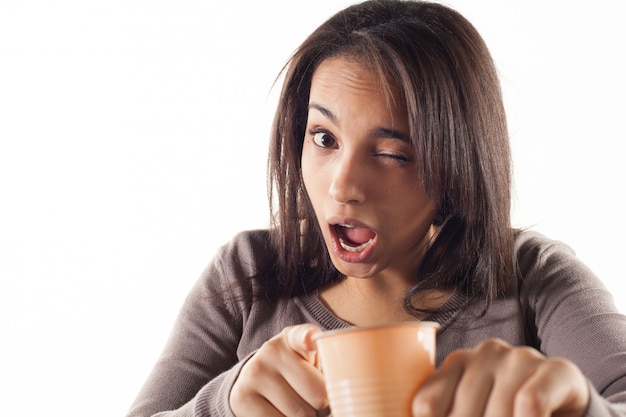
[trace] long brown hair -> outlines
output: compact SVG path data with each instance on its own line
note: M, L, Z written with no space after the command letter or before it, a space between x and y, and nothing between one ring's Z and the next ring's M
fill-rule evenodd
M309 36L296 51L285 68L283 86L273 125L270 148L268 177L272 220L272 244L277 254L275 269L276 286L274 296L292 296L309 292L340 277L332 264L302 181L301 160L312 75L322 61L331 57L346 56L355 59L377 72L385 85L399 87L406 101L412 142L418 155L424 189L432 196L439 198L439 211L436 222L440 230L422 262L415 286L406 296L405 309L416 313L410 299L422 289L456 287L471 297L483 297L488 306L513 273L513 232L510 226L510 154L506 122L498 77L488 49L475 28L460 14L442 5L421 1L372 0L349 7L330 18Z

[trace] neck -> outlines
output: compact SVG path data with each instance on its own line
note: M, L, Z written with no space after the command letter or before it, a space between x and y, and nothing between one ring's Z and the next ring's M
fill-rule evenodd
M424 318L426 314L416 317L405 311L404 306L404 299L412 283L402 280L395 281L370 278L355 278L349 277L342 281L321 289L318 294L321 301L340 319L357 326L368 326L418 320ZM418 308L426 310L434 310L440 307L450 296L452 290L439 291L429 290L419 294L416 298Z

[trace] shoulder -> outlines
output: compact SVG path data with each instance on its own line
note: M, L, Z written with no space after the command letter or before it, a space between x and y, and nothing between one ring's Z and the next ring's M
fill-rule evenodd
M214 266L219 268L228 275L233 276L250 278L257 276L269 266L275 257L275 252L272 248L270 241L270 234L269 230L264 229L240 231L229 241L220 247L214 259Z
M535 292L549 288L560 291L566 288L572 289L586 287L600 288L604 286L596 275L577 257L575 251L568 245L562 241L551 239L536 231L520 231L517 236L515 242L515 253L518 271L521 279L527 286L531 286Z
M269 240L269 230L252 230L238 233L218 249L202 273L196 285L196 289L204 293L223 293L225 289L233 290L239 288L240 291L247 292L252 288L253 280L267 270L267 265L271 265L272 255Z
M533 248L538 249L546 249L550 248L554 249L563 250L573 253L573 251L569 245L559 240L553 239L537 231L526 229L518 231L515 238L515 242L518 249L529 249Z
M255 256L266 257L270 254L267 252L274 252L271 250L270 237L270 232L266 229L258 229L256 230L248 230L240 232L233 236L231 240L222 245L218 252L218 254L224 257L246 257Z
M210 299L214 306L221 305L220 300L235 311L244 311L248 309L258 291L257 282L263 274L268 274L268 267L271 263L273 251L270 249L269 230L251 230L238 233L219 248L196 282L189 296L190 300L194 300L203 305Z
M518 231L515 240L515 253L517 260L521 265L532 266L539 262L564 258L575 258L575 253L573 249L562 241L552 239L538 232L529 230Z

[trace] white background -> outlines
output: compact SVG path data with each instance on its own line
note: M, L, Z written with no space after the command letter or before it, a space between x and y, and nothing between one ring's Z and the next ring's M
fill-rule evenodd
M164 343L184 296L218 247L239 230L267 226L265 175L267 141L276 94L271 86L283 63L305 36L332 13L352 2L323 0L313 2L170 0L48 1L0 0L0 392L3 416L122 416L135 396ZM626 86L623 42L626 38L624 15L613 0L579 1L553 0L516 1L452 0L448 2L473 21L491 48L501 75L509 115L516 174L514 225L529 226L569 243L615 294L619 309L626 313L626 295L619 291L624 253L623 151Z

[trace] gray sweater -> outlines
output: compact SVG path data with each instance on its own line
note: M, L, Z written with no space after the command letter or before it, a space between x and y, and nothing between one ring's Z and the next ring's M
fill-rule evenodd
M471 301L457 290L441 308L424 320L439 322L441 326L437 341L437 365L453 350L473 347L486 338L497 337L511 344L532 346L548 356L567 358L576 364L588 379L592 393L588 417L626 416L626 317L618 313L611 296L595 275L577 259L569 247L533 232L522 232L516 240L516 252L522 277L512 283L483 316L484 303ZM128 413L127 417L166 416L232 416L227 396L244 361L267 340L289 325L311 322L325 329L336 329L350 326L329 311L314 294L273 302L254 296L258 282L247 278L257 275L260 264L267 259L267 231L252 231L239 234L220 250L188 295L162 354Z

